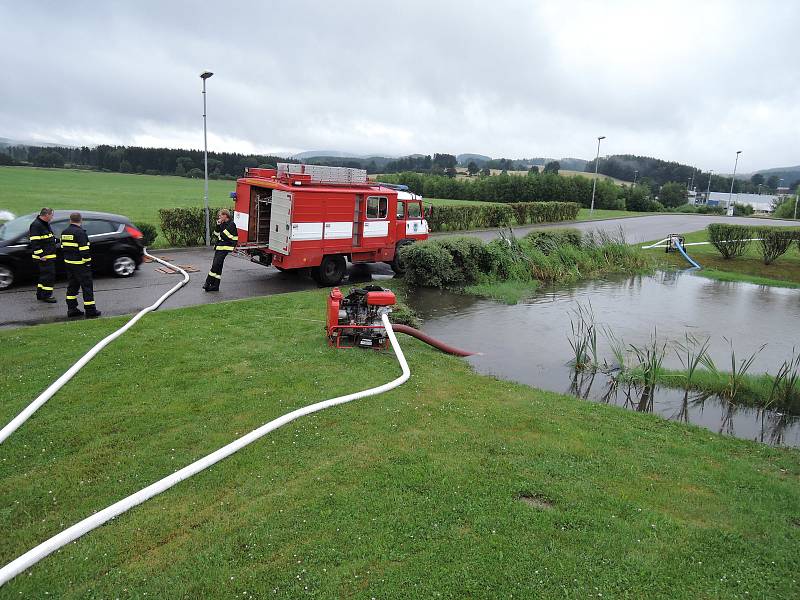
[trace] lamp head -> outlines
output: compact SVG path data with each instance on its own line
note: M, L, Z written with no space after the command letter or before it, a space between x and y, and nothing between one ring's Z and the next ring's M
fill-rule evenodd
M605 136L599 136L598 139L598 141L601 140L605 139L607 137Z
M204 72L200 74L200 78L204 80L208 79L209 78L213 75L213 73L209 71L204 71Z

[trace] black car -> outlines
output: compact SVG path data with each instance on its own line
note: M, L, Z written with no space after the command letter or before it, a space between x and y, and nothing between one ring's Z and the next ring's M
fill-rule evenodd
M130 277L142 262L143 258L142 232L133 225L129 219L123 216L107 213L84 211L56 210L50 225L57 240L69 223L69 215L73 212L81 212L83 219L82 225L87 232L91 245L93 272L109 272L118 277ZM10 287L17 281L34 278L38 273L38 265L33 259L28 237L30 225L38 214L35 213L18 217L0 226L0 290ZM63 264L59 249L58 266L59 272L63 272Z

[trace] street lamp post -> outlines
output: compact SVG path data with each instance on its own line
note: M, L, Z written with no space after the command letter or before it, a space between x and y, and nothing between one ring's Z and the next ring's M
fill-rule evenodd
M706 204L707 206L710 199L710 190L711 180L713 172L713 170L710 170L709 173L708 183L707 186Z
M732 194L734 189L735 177L738 164L738 158L742 151L740 150L736 152L736 156L734 169L732 179L727 210L727 216L732 216L733 214Z
M598 174L599 160L599 153L600 143L602 139L605 139L605 136L600 136L596 139L598 140L595 167L595 174L593 182L592 194L590 210L590 213L593 213L597 178Z
M203 116L204 138L204 198L205 220L205 245L210 247L210 222L208 198L208 163L207 140L206 112L206 80L214 74L209 71L205 71L199 75L203 82Z
M638 170L635 170L634 173L633 185L631 186L635 188L637 178L638 174Z

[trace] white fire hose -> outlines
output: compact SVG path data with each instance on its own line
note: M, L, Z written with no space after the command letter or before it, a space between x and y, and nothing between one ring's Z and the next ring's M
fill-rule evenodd
M185 270L157 257L150 255L145 248L144 255L170 268L178 271L183 275L183 279L158 299L155 303L139 312L122 327L99 342L92 348L61 376L0 431L0 445L32 415L67 383L72 377L107 345L122 335L147 313L157 310L164 301L189 281L189 275Z
M294 410L265 424L233 442L194 462L172 474L88 517L47 540L0 569L0 586L32 566L51 553L110 520L222 460L274 430L300 417L334 406L362 398L380 394L400 386L410 377L410 370L401 348L398 343L387 314L383 314L381 318L394 352L402 370L401 376L388 383L362 391L320 402Z

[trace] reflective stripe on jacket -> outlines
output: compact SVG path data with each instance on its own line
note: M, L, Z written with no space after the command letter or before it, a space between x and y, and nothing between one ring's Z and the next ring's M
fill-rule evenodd
M214 244L215 250L226 251L233 251L235 248L238 241L238 230L232 219L220 225L217 225L214 231L214 235L216 239Z
M70 265L83 265L91 262L90 243L86 231L78 225L70 224L63 232L61 238L61 244L64 262Z
M50 225L37 216L30 226L29 233L30 246L32 250L32 257L36 260L56 258L56 250L57 252L56 240Z

